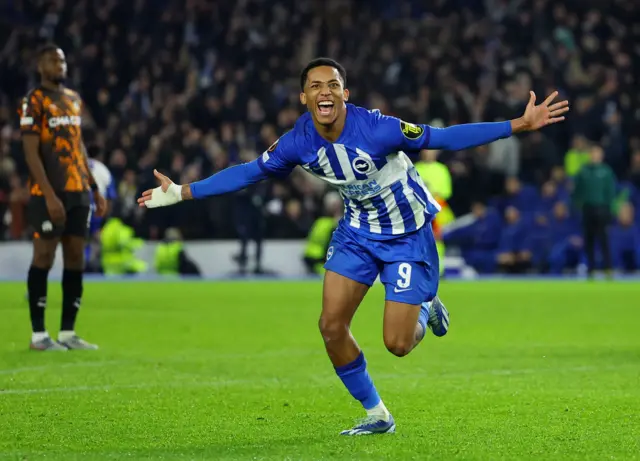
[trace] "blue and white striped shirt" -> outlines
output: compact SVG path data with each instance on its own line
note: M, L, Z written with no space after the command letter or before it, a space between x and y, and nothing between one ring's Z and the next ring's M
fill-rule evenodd
M337 188L345 202L345 215L340 225L349 225L352 230L368 238L379 240L389 239L415 231L431 221L440 208L421 179L405 152L415 152L428 147L431 131L429 125L413 125L393 117L385 116L376 110L369 110L347 103L347 113L344 129L339 139L332 143L324 139L317 133L309 112L301 116L292 130L283 136L258 159L258 166L270 176L286 176L298 165Z

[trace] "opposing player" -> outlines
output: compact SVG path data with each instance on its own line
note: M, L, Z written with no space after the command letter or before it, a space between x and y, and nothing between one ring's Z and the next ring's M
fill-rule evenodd
M29 224L34 228L33 243L33 257L28 276L28 295L33 333L30 348L37 350L97 349L95 345L88 343L75 334L75 324L83 292L83 274L85 241L88 227L91 193L96 204L96 214L103 215L107 204L99 191L87 164L86 150L82 140L81 125L82 100L77 93L64 87L63 83L66 77L67 67L64 52L55 45L46 45L38 51L38 69L41 79L40 85L29 92L23 100L19 111L24 153L30 173L30 199L27 212ZM53 262L58 243L62 244L64 266L62 280L63 301L61 327L57 341L52 340L45 328L44 315L47 297L48 274Z
M536 106L533 92L523 117L511 121L460 125L439 129L424 125L416 125L347 103L346 74L342 66L333 60L321 58L310 62L302 72L300 101L307 106L308 112L300 117L292 131L285 134L255 161L227 169L204 180L186 185L177 185L164 175L154 172L162 185L154 189L145 191L139 200L140 206L152 208L234 191L266 178L286 176L297 166L337 187L345 202L345 214L333 236L327 256L322 309L319 325L326 349L337 374L353 397L361 402L368 415L362 422L341 434L353 435L395 432L395 422L379 396L367 370L365 357L350 332L350 322L365 295L379 274L386 291L382 338L388 350L398 357L407 355L423 338L428 327L437 336L445 336L449 326L448 312L437 296L439 277L437 250L430 223L439 208L420 178L406 153L428 148L454 150L470 148L510 136L514 133L538 129L563 120L568 107L567 101L553 103L558 93L551 94L541 105Z

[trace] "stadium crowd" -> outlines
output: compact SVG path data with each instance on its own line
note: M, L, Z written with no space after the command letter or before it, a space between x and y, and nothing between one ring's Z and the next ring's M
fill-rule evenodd
M182 183L202 178L228 166L255 158L293 124L304 108L298 103L300 69L312 58L323 54L341 61L347 69L351 101L410 121L442 126L464 122L504 120L520 116L532 90L541 98L556 89L573 104L568 122L468 151L438 153L437 162L446 165L451 178L451 194L446 200L454 216L475 215L474 224L452 231L445 239L466 251L466 258L482 271L529 264L556 271L581 250L580 207L572 197L573 181L601 146L605 163L615 173L615 193L611 200L614 244L637 249L640 214L632 211L640 205L640 52L640 8L634 0L613 0L606 3L583 0L433 0L366 0L239 0L232 2L213 0L12 0L0 8L0 239L28 239L24 218L27 171L21 147L16 109L28 89L38 85L33 58L38 45L53 40L67 53L70 86L80 92L88 108L84 131L89 154L107 164L115 179L118 195L113 211L145 239L161 239L168 227L179 227L186 239L234 238L248 232L260 238L305 238L314 220L323 213L324 185L299 170L286 180L260 184L236 195L147 212L134 204L140 191L155 185L152 170L156 168ZM556 255L559 240L577 251ZM342 12L341 22L327 19L336 11ZM613 245L618 267L623 258ZM425 162L436 161L425 154Z

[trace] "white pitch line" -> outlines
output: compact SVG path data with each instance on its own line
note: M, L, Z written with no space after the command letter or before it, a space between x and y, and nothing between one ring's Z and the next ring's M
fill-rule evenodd
M120 365L129 362L118 360L116 361L81 362L65 363L54 363L38 366L24 367L9 369L0 369L0 375L5 375L23 373L25 372L42 371L50 369L71 368L92 367L101 367L107 365Z
M95 362L54 363L38 366L22 367L10 369L0 369L0 375L6 375L47 370L52 369L68 368L97 367L116 365L131 364L149 364L162 363L166 364L187 362L193 363L201 361L194 361L191 352L195 354L201 354L203 358L210 360L214 359L222 360L226 359L233 360L244 360L274 357L303 357L313 355L323 355L325 351L306 349L278 350L259 352L254 354L238 353L217 353L213 351L202 349L183 352L177 355L166 358L151 359L147 357L143 358L138 358L134 357L128 360L99 361Z
M255 380L251 379L224 380L204 382L176 382L170 383L162 382L130 384L118 384L95 386L70 386L34 389L14 389L0 390L0 397L3 395L53 393L80 392L93 391L103 391L108 392L112 390L125 389L171 388L198 388L202 387L209 388L256 384L262 387L267 386L271 387L275 384L282 384L289 381L274 378L268 379Z
M285 385L291 387L318 387L337 382L336 378L329 375L325 377L314 377L301 385L298 380L274 378L252 379L235 379L211 381L189 382L163 382L163 381L132 384L112 384L96 386L70 386L46 388L16 389L0 390L0 396L7 395L98 391L108 392L112 390L127 389L144 389L155 388L159 389L172 388L214 388L232 386L244 386L273 387ZM629 366L615 366L605 367L579 366L581 367L559 368L522 369L509 370L502 369L444 373L437 374L425 373L405 375L401 374L383 374L373 377L378 381L384 380L415 379L427 378L432 379L467 378L482 375L509 376L552 372L557 373L572 373L606 371L625 368Z

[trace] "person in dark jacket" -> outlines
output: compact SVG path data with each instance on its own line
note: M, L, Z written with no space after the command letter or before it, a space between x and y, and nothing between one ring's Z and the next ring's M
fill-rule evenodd
M582 220L584 241L587 257L588 273L591 277L595 269L595 253L596 243L599 243L603 258L604 271L611 272L611 255L608 237L608 228L611 218L611 209L615 196L616 179L612 170L609 166L603 163L604 153L600 146L592 146L590 153L590 163L582 167L575 179L575 185L573 195L573 202L575 207L582 212Z

